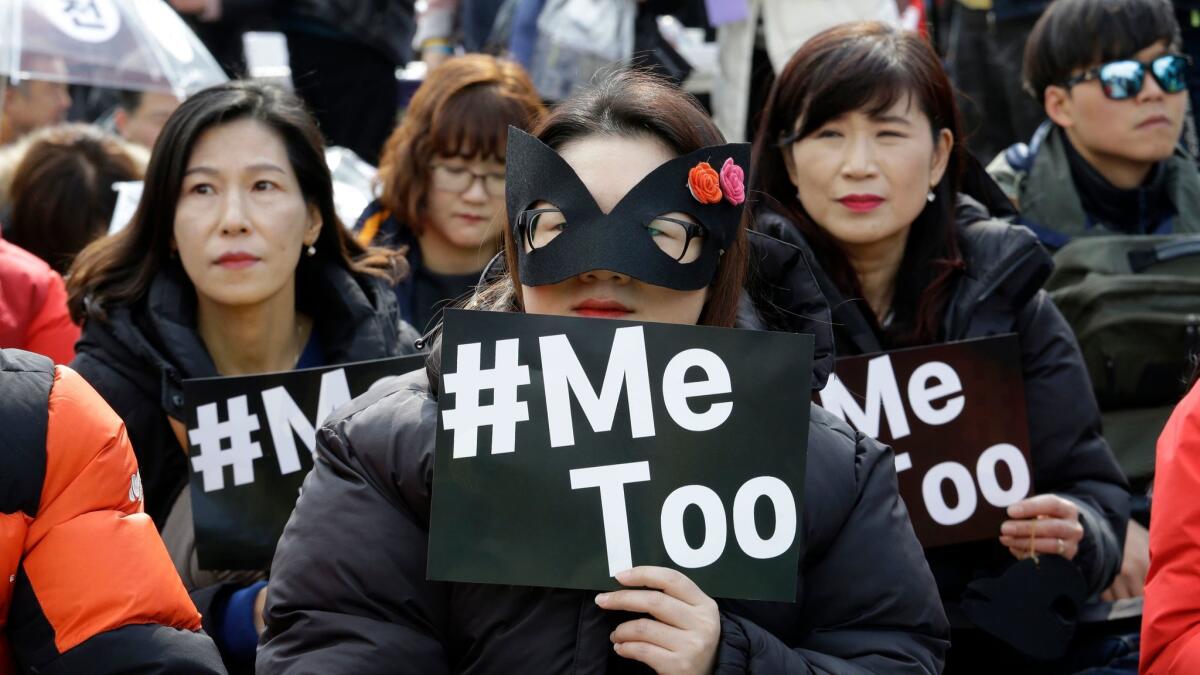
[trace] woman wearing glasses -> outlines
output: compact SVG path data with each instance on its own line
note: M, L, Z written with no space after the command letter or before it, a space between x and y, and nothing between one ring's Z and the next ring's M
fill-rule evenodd
M713 600L680 571L658 567L637 566L617 578L632 590L601 594L579 590L430 581L425 574L441 348L435 344L426 369L399 378L347 408L318 435L318 460L277 549L266 613L267 631L256 658L257 673L572 673L580 675L653 672L684 675L716 673L939 673L949 631L934 586L896 488L891 452L813 405L803 512L804 543L795 603ZM470 307L493 311L721 326L735 325L748 256L743 179L746 147L728 144L695 100L657 79L634 72L615 72L560 104L532 135L515 132L509 143L508 215L515 226L503 237L508 268L472 299Z
M1117 572L1128 507L1124 480L1100 432L1099 415L1077 343L1062 317L1039 288L1049 271L1049 259L1029 230L992 219L986 207L1000 208L1005 200L963 148L961 127L950 83L930 45L874 22L838 26L806 42L782 71L769 97L755 145L750 188L769 197L756 211L756 228L810 251L818 264L814 272L831 306L837 354L854 355L1010 333L1019 334L1032 460L1032 496L1009 507L1007 519L990 540L926 550L954 631L947 672L1038 672L1066 652L1072 629L1070 607L1103 590Z
M384 146L379 172L381 197L366 208L355 227L359 243L405 249L411 273L395 289L403 318L423 332L432 328L443 306L467 293L478 283L481 271L498 250L503 222L506 127L531 128L543 113L542 103L526 73L517 64L480 54L451 59L432 71L421 85L403 119Z
M1172 3L1162 0L1063 0L1051 4L1030 35L1026 47L1024 75L1027 86L1043 105L1048 119L1029 143L1016 145L994 159L987 169L1022 210L1022 219L1053 252L1075 237L1103 234L1159 234L1200 232L1200 177L1194 160L1179 148L1187 109L1190 58L1180 53L1181 38Z

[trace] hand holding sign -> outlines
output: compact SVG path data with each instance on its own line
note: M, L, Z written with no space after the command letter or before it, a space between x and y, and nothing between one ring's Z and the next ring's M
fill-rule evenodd
M1006 514L1004 509L1026 498L1032 485L1019 346L1014 335L896 350L888 353L839 358L836 371L818 397L823 406L865 434L893 446L901 496L906 500L916 534L926 548L994 538Z
M661 675L704 673L712 672L721 632L719 611L716 602L684 574L673 569L650 566L639 566L619 573L616 578L623 585L643 588L638 590L621 590L596 596L597 605L607 610L618 610L651 615L654 619L642 618L621 623L610 637L617 654L625 658L641 661Z
M1036 553L1058 555L1070 560L1076 556L1085 531L1079 521L1078 507L1071 501L1053 494L1043 494L1022 501L1008 507L1007 514L1013 519L1002 523L1000 541L1020 561Z

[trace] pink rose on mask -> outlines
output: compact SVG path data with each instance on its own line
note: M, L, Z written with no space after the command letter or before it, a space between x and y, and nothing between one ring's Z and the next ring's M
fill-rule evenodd
M725 198L734 205L738 205L744 202L745 198L744 191L744 171L731 158L727 158L722 167L720 174L720 185Z

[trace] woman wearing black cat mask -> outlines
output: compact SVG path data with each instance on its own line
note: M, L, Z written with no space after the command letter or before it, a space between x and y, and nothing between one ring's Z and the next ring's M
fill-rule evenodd
M436 405L427 371L418 371L343 410L320 436L317 462L277 551L267 603L267 629L257 662L259 672L582 673L631 672L690 673L793 672L930 673L940 671L949 631L932 580L897 492L891 451L812 407L798 592L795 603L713 600L680 571L638 566L616 576L629 589L601 594L586 591L428 581L425 565ZM733 327L747 261L742 178L749 154L746 145L727 145L696 102L674 88L637 73L619 72L562 104L530 137L510 129L506 189L511 230L504 236L508 270L468 304L477 309ZM355 533L368 531L376 545L364 550ZM428 371L438 371L436 344Z

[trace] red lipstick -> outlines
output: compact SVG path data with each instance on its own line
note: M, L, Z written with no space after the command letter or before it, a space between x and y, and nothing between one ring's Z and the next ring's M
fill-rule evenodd
M248 253L235 251L223 254L217 259L216 263L224 268L232 270L238 270L246 268L260 261L260 258Z
M581 316L605 318L621 318L632 312L633 310L614 300L598 299L588 299L572 308L573 313Z
M878 207L885 201L883 197L871 194L852 194L843 197L837 200L848 209L857 213L863 213L872 211Z

